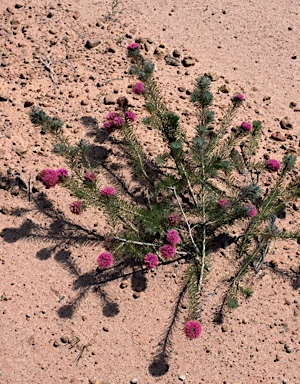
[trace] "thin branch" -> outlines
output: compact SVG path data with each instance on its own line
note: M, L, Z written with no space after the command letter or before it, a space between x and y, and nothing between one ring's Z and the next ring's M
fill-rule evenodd
M118 236L114 236L113 238L122 242L138 245L147 246L155 247L156 248L160 246L160 245L152 243L143 242L126 239ZM189 254L188 252L178 251L176 251L176 255L177 254L185 256Z
M181 166L185 176L186 180L188 184L188 187L194 201L197 207L198 203L197 200L192 188L187 174L183 164L181 162Z
M188 230L190 238L195 249L197 254L200 254L200 251L194 240L192 233L191 227L186 216L181 204L179 200L178 196L176 192L176 188L174 187L169 187L169 189L173 190L175 197L182 213L186 223Z
M44 66L44 67L49 73L49 75L53 83L55 83L54 78L54 74L51 67L50 67L52 62L51 61L49 57L45 56L45 60L44 61L41 57L37 56L37 57L41 62Z
M133 244L146 246L157 247L158 245L156 244L144 242L142 242L130 240L123 238L122 238L118 236L114 236L114 239L127 243L129 243Z

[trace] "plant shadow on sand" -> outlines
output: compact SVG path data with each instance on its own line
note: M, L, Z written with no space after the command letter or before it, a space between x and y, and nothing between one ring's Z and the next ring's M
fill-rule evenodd
M71 253L68 247L72 244L90 245L94 244L98 244L104 240L104 237L77 224L71 222L65 219L62 213L55 209L54 205L43 194L32 202L37 206L35 208L47 218L51 220L49 226L45 228L27 218L19 227L4 228L0 235L5 242L12 244L21 240L32 241L42 241L46 243L53 242L53 245L40 249L35 256L40 260L45 262L52 257L58 262L65 271L74 278L72 288L77 294L72 301L58 308L57 313L60 318L71 319L82 302L87 296L91 292L99 298L102 309L102 314L107 317L113 317L119 314L119 304L112 301L104 289L106 284L119 279L124 280L130 278L132 290L139 292L147 289L147 280L146 275L141 267L140 263L133 260L121 260L112 268L105 270L96 269L86 272L82 272L76 263L71 257ZM159 351L155 356L149 367L149 371L152 376L161 376L168 372L169 366L167 362L166 345L163 340L159 345ZM26 213L25 209L16 208L11 214L20 217ZM169 335L170 331L169 327L165 335Z
M106 270L97 269L83 273L75 262L71 257L71 253L68 248L71 244L84 245L89 245L98 244L104 240L104 237L79 225L66 220L63 214L55 209L51 201L41 194L34 202L38 211L51 220L50 224L48 228L42 227L31 220L27 219L17 228L4 228L1 234L2 238L9 243L14 243L22 239L29 241L36 240L56 244L40 249L35 256L41 261L45 261L53 256L56 261L74 278L73 286L73 290L79 293L69 304L65 305L58 309L58 315L62 318L71 318L82 300L86 297L90 290L97 295L101 302L103 310L103 315L110 317L117 315L119 312L118 304L112 302L106 293L102 289L106 284L114 280L131 277L131 285L133 290L145 290L147 286L147 282L145 276L142 272L141 268L136 262L120 260L114 267ZM12 212L12 215L22 216L26 211L17 209Z
M74 299L57 310L58 316L65 319L71 319L83 300L87 298L90 291L97 296L101 304L102 314L107 317L113 317L119 314L118 303L113 302L104 289L106 284L119 279L124 280L130 278L132 290L140 292L147 289L147 277L139 262L132 260L119 259L113 267L106 270L94 269L83 273L72 256L68 246L73 244L82 245L91 245L98 244L104 240L103 236L85 228L66 219L61 211L57 210L52 203L44 194L40 194L33 201L37 210L50 220L49 226L45 228L29 219L25 220L18 228L4 228L0 235L8 243L14 243L20 240L52 242L53 245L40 249L36 255L38 259L45 262L52 257L74 279L72 289L77 293ZM180 308L187 286L183 286L175 303L169 318L169 323L158 345L157 350L148 368L150 374L154 377L161 377L169 371L169 359L172 352L171 336L175 325L180 314ZM288 279L294 290L300 289L300 271L288 270L282 270L271 263L266 263L266 267L273 273L284 279ZM214 249L225 248L235 239L222 236L213 244ZM218 307L214 321L219 324L223 323L225 302ZM19 216L26 214L26 209L15 208L10 215ZM173 260L163 264L173 263Z
M107 317L113 317L119 314L119 307L118 303L113 302L104 289L106 284L119 279L123 280L131 278L131 287L133 291L141 292L147 289L147 280L146 275L138 262L134 260L121 260L111 268L104 270L96 269L86 272L82 272L72 257L68 246L74 244L89 245L98 244L104 240L104 237L79 225L67 220L61 212L55 208L51 201L42 194L34 200L35 208L47 218L51 220L49 227L43 227L29 219L25 219L23 223L18 227L10 227L4 228L0 234L3 240L8 243L12 244L21 240L32 241L42 241L46 243L51 242L55 244L43 248L38 251L36 255L37 259L45 262L52 257L67 273L73 277L72 289L78 294L70 302L58 308L57 313L60 318L71 319L82 302L87 296L91 292L99 298L101 305L103 315ZM159 361L156 356L153 362L150 366L149 371L153 376L158 376L162 375L168 371L168 363L163 363L164 357ZM15 208L10 215L21 217L26 213L26 209Z

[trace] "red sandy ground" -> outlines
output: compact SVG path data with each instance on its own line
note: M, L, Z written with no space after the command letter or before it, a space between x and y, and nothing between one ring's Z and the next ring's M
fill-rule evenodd
M92 208L79 217L72 216L68 207L73 200L67 191L59 187L45 191L40 183L34 185L53 202L53 207L43 201L28 202L27 196L18 186L0 187L0 322L0 383L79 383L124 384L134 382L141 384L160 383L221 384L300 383L299 294L299 244L278 242L273 245L269 256L283 273L276 274L266 267L254 279L254 296L234 311L227 311L223 327L213 322L214 311L220 303L222 288L218 283L228 272L225 267L231 248L213 255L214 269L202 316L203 333L198 340L188 341L182 331L186 312L184 308L173 334L173 345L168 372L162 375L152 363L180 287L180 265L176 268L172 265L159 267L156 272L147 274L147 288L134 298L134 288L143 282L141 274L107 282L100 292L93 287L96 256L103 250L102 245L82 240L97 235L104 236L109 230L101 214ZM192 90L194 79L206 72L216 72L217 80L212 83L216 112L220 116L234 92L243 92L247 98L234 123L261 119L264 129L260 150L261 156L268 153L279 159L290 150L299 155L300 98L299 1L219 1L210 2L132 0L124 3L124 12L115 20L103 22L110 2L91 0L66 1L42 0L0 0L0 167L1 175L19 176L26 182L43 168L63 166L62 159L52 153L52 142L30 123L25 102L41 107L51 116L58 116L65 122L67 132L73 140L85 137L94 143L100 155L105 151L97 135L107 114L114 106L104 104L104 97L126 95L133 80L128 74L127 44L138 38L145 39L150 59L158 46L161 54L154 57L158 81L171 110L191 112L180 116L187 131L195 119L185 90ZM151 132L144 135L141 121L142 99L129 96L139 118L136 125L143 138L146 150L155 153L157 145ZM279 222L281 227L299 229L299 201L288 207L286 219ZM180 52L180 60L190 55L196 64L189 67L167 65L163 57L176 49ZM91 49L85 48L85 42L93 37L101 40L100 45ZM287 115L293 126L291 130L282 129L279 122ZM273 132L280 132L285 139L282 143L269 138ZM99 173L98 182L105 185L107 178ZM112 158L117 160L118 150L112 147ZM225 84L229 89L229 94L221 91Z

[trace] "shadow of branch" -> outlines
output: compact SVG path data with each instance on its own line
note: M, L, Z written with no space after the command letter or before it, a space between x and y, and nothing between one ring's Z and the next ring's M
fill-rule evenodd
M173 309L170 317L170 321L168 326L163 336L161 341L158 345L157 352L154 357L148 369L150 374L155 377L159 377L162 376L168 372L169 368L168 360L169 360L172 350L171 348L172 346L171 338L174 327L178 319L180 311L180 305L182 301L187 290L187 283L182 288L173 307Z

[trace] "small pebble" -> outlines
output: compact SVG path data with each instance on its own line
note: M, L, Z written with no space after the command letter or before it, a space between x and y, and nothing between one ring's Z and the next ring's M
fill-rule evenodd
M288 116L286 116L280 121L280 125L282 129L290 130L293 129L293 125L290 120Z
M30 107L34 105L34 100L25 100L24 105L25 109L26 108Z
M292 349L289 345L285 344L284 347L286 352L288 353L292 353Z
M69 338L66 336L62 336L60 339L60 341L64 344L70 343L69 342Z
M185 375L181 374L183 375L181 375L178 377L180 381L185 381Z
M123 289L127 287L128 286L128 282L125 281L120 284L120 288Z
M91 49L95 47L101 43L101 40L97 39L89 39L88 41L87 39L85 46L86 48Z
M138 382L139 381L135 378L133 378L130 382L130 384L137 384Z
M277 353L274 360L274 362L278 362L280 359L280 357Z

